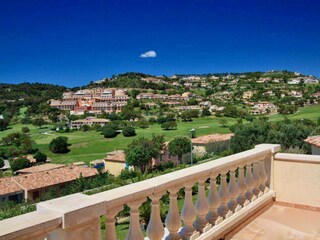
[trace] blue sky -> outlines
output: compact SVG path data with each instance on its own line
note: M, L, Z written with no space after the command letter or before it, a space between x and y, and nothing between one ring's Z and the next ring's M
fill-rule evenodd
M130 71L147 73L156 75L182 73L240 72L247 71L264 71L276 69L288 69L320 77L320 1L314 0L222 0L182 0L85 0L1 0L0 5L0 82L15 83L27 81L31 82L35 81L73 86L83 85L92 80L96 80L116 74Z

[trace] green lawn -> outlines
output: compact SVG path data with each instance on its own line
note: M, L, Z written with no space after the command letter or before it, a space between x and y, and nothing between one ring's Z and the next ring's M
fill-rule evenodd
M312 106L309 106L302 108L299 109L297 113L289 115L286 115L289 119L295 120L300 119L304 119L302 118L309 119L315 121L320 117L320 105L316 105ZM278 114L270 116L270 119L274 121L283 120L283 119L285 115Z
M178 130L166 131L162 130L159 124L155 124L146 129L136 129L137 136L133 137L125 137L121 134L114 138L110 139L105 138L97 132L93 131L89 131L85 132L79 131L61 134L59 133L51 132L45 135L44 134L34 133L32 138L35 140L36 146L48 155L56 163L69 163L77 161L84 161L88 163L92 160L104 158L107 152L126 148L129 143L135 138L143 136L146 137L150 137L154 134L165 134L167 142L171 140L176 136L187 136L190 129L195 128L198 136L213 133L224 133L229 132L229 128L224 128L220 126L217 119L211 118L203 118L199 119L196 119L192 122L178 122ZM58 136L67 136L71 144L69 153L65 154L53 154L48 149L48 145L53 138ZM232 124L236 121L230 118L229 123Z
M11 126L13 128L2 132L0 132L0 138L1 138L15 131L20 131L23 126L29 127L32 138L35 142L35 146L48 155L54 163L71 163L77 161L84 161L88 164L91 160L100 159L106 156L106 153L115 150L124 149L134 138L143 136L146 137L150 137L154 134L165 134L167 142L178 136L188 136L190 129L195 128L197 136L213 133L226 133L231 131L226 127L221 127L216 118L198 118L200 119L195 119L191 122L178 122L178 130L164 131L159 124L155 124L146 129L136 129L137 136L133 137L125 137L121 134L114 138L110 139L104 138L99 132L93 131L81 132L83 131L77 131L69 133L58 133L51 131L49 126L40 129L31 125L16 124ZM69 147L71 151L66 154L54 154L49 151L48 146L51 140L59 136L67 136L72 145ZM228 119L228 124L231 125L235 123L235 119Z
M93 131L84 132L80 131L62 134L50 131L50 126L40 129L31 125L16 124L11 126L13 128L2 132L0 132L0 138L15 131L20 131L23 126L29 127L32 138L35 142L35 146L48 155L54 163L71 163L77 161L83 161L88 163L92 160L104 158L106 153L115 150L124 149L134 138L143 136L146 137L150 137L154 134L165 134L167 142L178 136L189 136L189 129L196 128L196 135L199 136L214 133L226 133L230 132L228 127L221 127L219 123L219 118L211 118L203 118L195 119L191 122L178 122L178 130L166 131L162 130L159 124L155 124L146 129L136 129L137 135L138 136L126 138L120 133L116 138L110 139L105 138L97 132ZM48 146L51 140L59 136L67 136L71 144L69 153L65 154L54 154L49 151ZM288 115L288 119L298 119L307 118L316 121L319 116L320 118L320 105L303 107L296 114ZM284 115L277 114L269 117L273 121L283 120ZM235 123L236 119L229 118L228 121L229 126Z

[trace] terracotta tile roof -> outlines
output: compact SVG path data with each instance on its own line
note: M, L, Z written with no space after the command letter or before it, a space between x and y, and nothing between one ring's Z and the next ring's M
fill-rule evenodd
M116 150L118 151L109 152L106 158L105 157L105 161L121 162L125 163L125 154L123 150Z
M22 174L27 174L40 172L45 171L47 171L64 167L66 166L63 164L59 164L45 163L47 164L42 164L40 165L27 168L23 169L17 171L17 173Z
M320 135L316 136L314 136L308 137L308 138L303 141L307 143L308 143L317 147L320 147Z
M192 143L197 145L198 144L206 144L212 142L217 142L230 140L231 138L234 134L230 133L231 134L214 134L206 135L195 138L192 139Z
M23 188L16 183L13 179L13 177L7 177L5 178L0 178L0 195L6 195L6 194L18 192L23 191Z
M38 189L55 185L72 181L80 177L80 173L84 177L89 177L93 176L97 174L97 170L92 168L87 168L75 166L70 166L66 167L60 168L53 170L21 175L16 177L13 177L16 182L20 185L26 190Z

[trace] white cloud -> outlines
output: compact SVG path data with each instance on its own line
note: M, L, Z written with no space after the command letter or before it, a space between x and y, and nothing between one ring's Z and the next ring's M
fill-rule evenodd
M155 51L148 51L139 55L141 56L139 57L144 58L153 58L157 56L157 55Z

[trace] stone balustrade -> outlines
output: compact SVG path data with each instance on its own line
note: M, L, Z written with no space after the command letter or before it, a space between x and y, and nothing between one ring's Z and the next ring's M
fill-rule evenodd
M250 150L201 164L143 181L121 187L89 196L80 193L39 203L36 212L26 214L0 222L0 239L44 239L45 236L49 239L101 239L100 217L105 214L105 240L116 240L115 218L126 204L130 209L130 224L126 239L140 240L145 238L140 227L139 208L149 197L151 208L150 220L146 230L147 238L152 240L169 239L213 239L221 236L273 200L274 194L272 183L273 156L280 149L280 145L266 144L261 144ZM160 216L160 198L166 194L170 195L169 210L163 223ZM180 212L178 206L178 193L182 188L184 192L184 205ZM198 191L194 204L192 192L194 185ZM34 221L25 221L32 216L40 216Z

